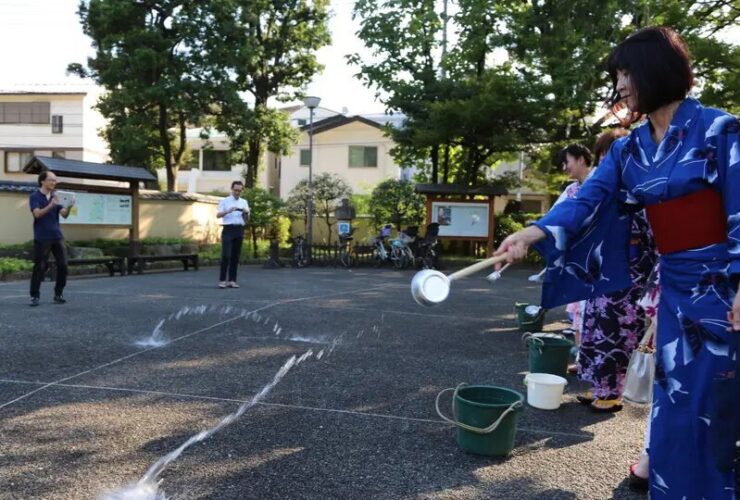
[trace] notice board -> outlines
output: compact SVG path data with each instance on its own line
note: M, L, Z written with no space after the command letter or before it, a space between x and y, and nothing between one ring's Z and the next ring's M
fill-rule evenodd
M481 238L487 238L489 231L489 215L490 205L488 202L474 203L462 203L443 201L436 201L432 203L431 222L435 222L439 223L439 236Z
M132 222L132 197L128 195L74 192L76 201L67 219L60 218L60 222L65 224L110 225L130 226Z

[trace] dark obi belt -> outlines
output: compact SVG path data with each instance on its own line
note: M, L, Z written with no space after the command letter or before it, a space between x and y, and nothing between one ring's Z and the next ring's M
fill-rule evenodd
M714 189L708 188L687 195L663 202L647 206L646 213L653 232L658 251L662 254L666 254L695 248L699 248L727 241L727 219L725 213L721 194Z

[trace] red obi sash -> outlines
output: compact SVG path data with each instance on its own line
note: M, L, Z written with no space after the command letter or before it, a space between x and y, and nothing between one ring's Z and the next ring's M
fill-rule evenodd
M646 211L655 239L658 251L662 254L666 254L695 248L699 248L727 241L727 222L721 194L712 188L708 188L664 202L647 206Z

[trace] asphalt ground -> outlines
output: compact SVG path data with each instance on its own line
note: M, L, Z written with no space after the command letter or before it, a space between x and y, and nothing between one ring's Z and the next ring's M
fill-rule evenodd
M28 308L28 282L0 282L0 499L88 499L139 480L152 464L198 432L212 427L263 388L290 357L313 349L314 356L293 367L262 401L213 436L189 448L162 472L160 488L171 499L642 499L627 488L626 474L641 448L647 409L628 405L618 414L594 415L574 399L583 386L572 378L560 409L551 412L527 407L519 415L515 448L508 458L493 458L466 453L456 444L454 428L438 419L433 403L438 392L461 383L496 385L526 393L527 351L516 328L512 305L517 301L538 302L539 286L526 280L533 270L512 267L493 285L484 279L485 273L456 282L447 302L431 309L418 306L410 296L411 271L316 268L267 270L249 265L239 270L240 289L217 289L217 269L69 280L66 292L67 305L52 304L52 284L43 283L41 307ZM546 330L563 329L563 310L548 311ZM158 327L168 343L159 347L139 346Z

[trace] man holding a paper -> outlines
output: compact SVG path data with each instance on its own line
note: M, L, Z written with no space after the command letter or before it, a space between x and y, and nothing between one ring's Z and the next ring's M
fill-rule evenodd
M40 299L40 286L47 267L50 251L54 256L57 267L54 296L53 301L58 304L62 304L66 302L63 296L63 291L66 284L67 270L63 235L60 228L59 216L67 218L75 201L72 197L65 207L54 193L57 181L56 175L50 171L42 171L38 177L39 189L32 193L29 199L30 209L34 218L33 228L34 234L34 265L30 285L31 306L38 306Z

